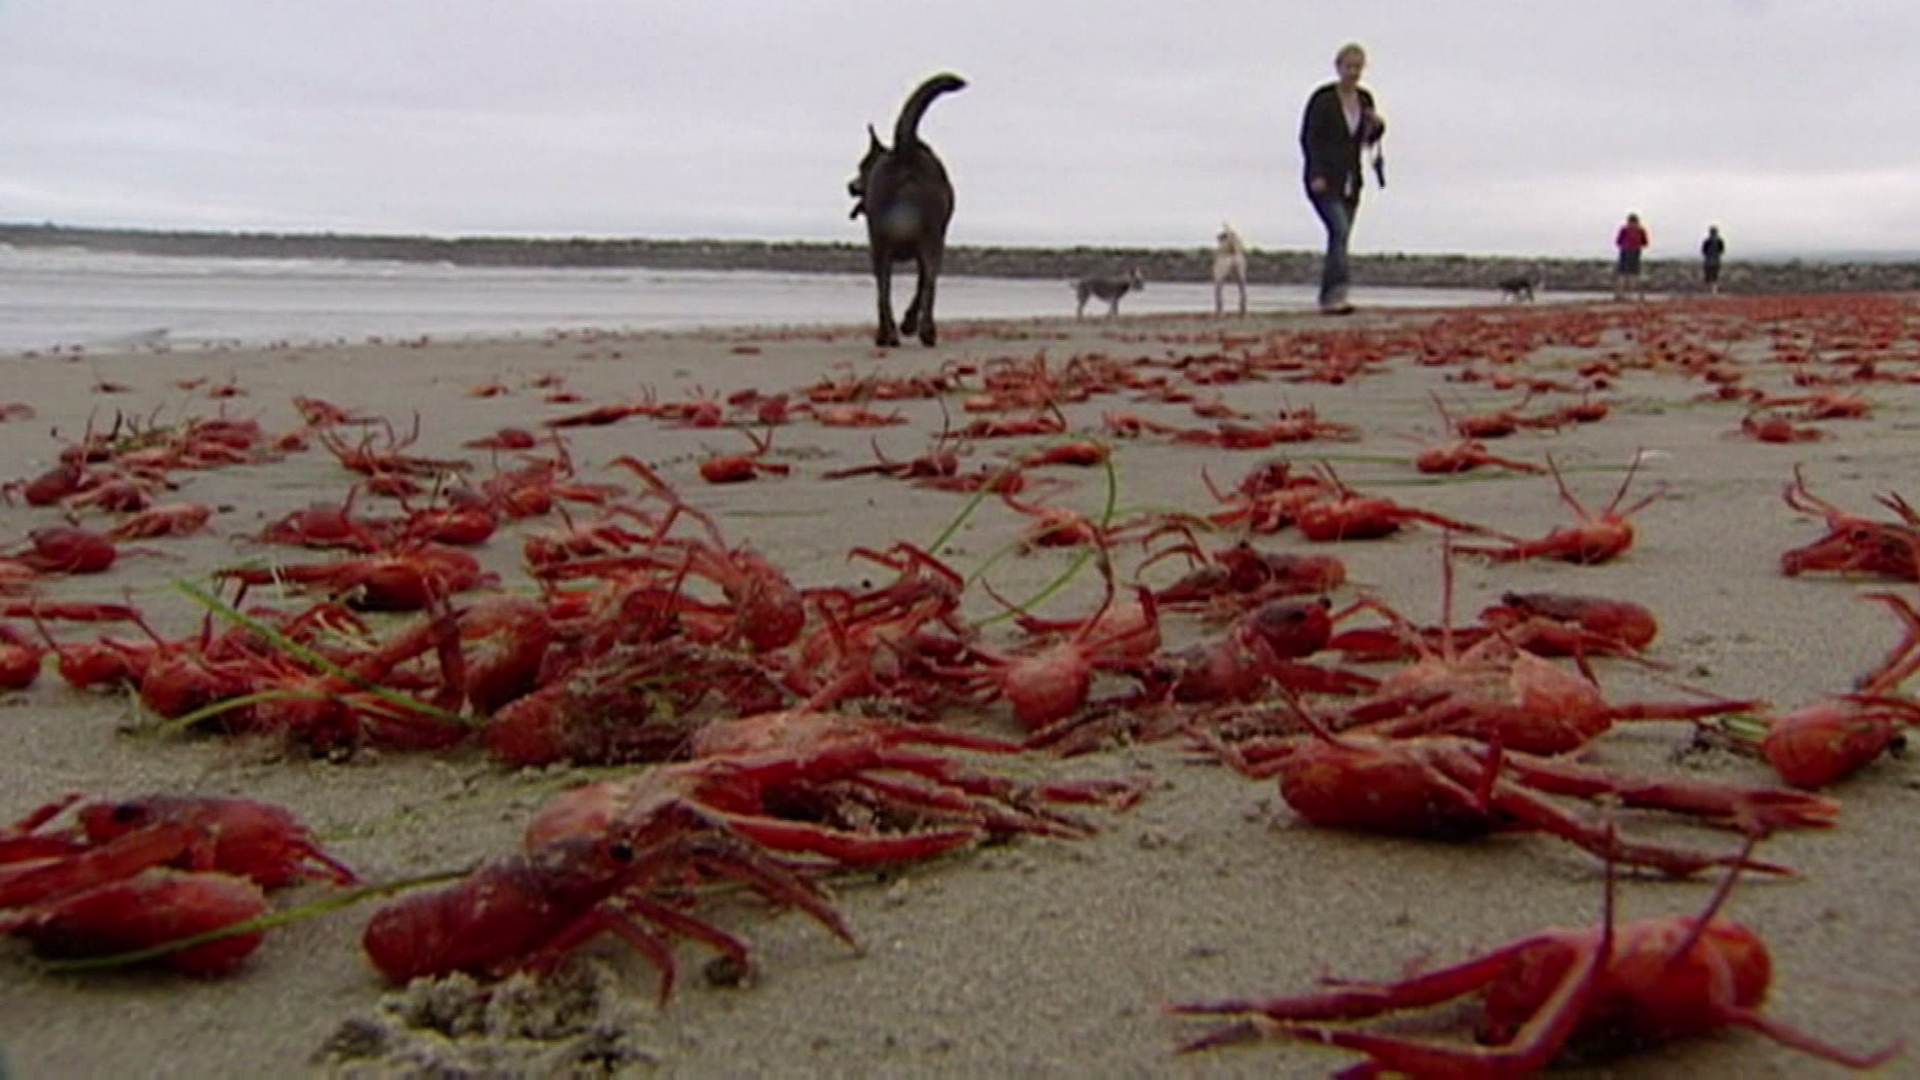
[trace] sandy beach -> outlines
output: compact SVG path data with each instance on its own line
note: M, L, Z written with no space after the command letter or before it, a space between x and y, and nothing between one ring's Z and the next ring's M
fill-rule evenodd
M202 980L154 970L82 975L42 972L22 943L0 946L0 1059L10 1080L76 1076L1247 1076L1320 1076L1360 1059L1350 1052L1271 1040L1176 1056L1201 1025L1161 1014L1169 1001L1304 992L1320 974L1382 979L1459 960L1546 927L1594 925L1604 893L1601 862L1568 844L1529 834L1449 844L1332 832L1300 822L1269 783L1242 779L1174 741L993 764L1029 778L1147 776L1151 790L1131 811L1084 810L1100 831L1086 840L1019 838L896 872L842 877L830 887L864 950L853 952L802 915L721 899L702 913L751 941L761 970L751 987L709 985L704 948L681 945L682 985L663 1009L645 961L604 941L549 985L481 993L461 977L397 992L383 985L358 946L372 903L278 929L236 975ZM1200 473L1225 486L1265 459L1330 460L1353 488L1532 538L1571 520L1549 477L1496 473L1437 479L1416 474L1408 459L1441 432L1431 392L1459 413L1545 409L1580 399L1449 379L1500 370L1579 384L1583 364L1616 358L1605 421L1516 434L1491 448L1538 463L1550 451L1581 501L1603 507L1641 452L1633 493L1666 493L1636 515L1632 550L1602 566L1458 559L1456 618L1467 619L1506 590L1598 593L1648 604L1662 625L1649 654L1694 687L1789 708L1845 691L1899 639L1900 625L1862 593L1903 584L1779 573L1779 555L1823 531L1780 499L1796 464L1822 498L1871 517L1887 491L1919 499L1920 385L1882 380L1841 387L1872 402L1869 417L1816 422L1828 439L1778 446L1737 436L1746 404L1695 400L1716 386L1684 368L1685 346L1717 350L1746 385L1789 396L1795 370L1843 374L1870 358L1883 375L1920 372L1920 304L1898 295L1797 302L1761 298L1360 313L1356 316L1155 317L944 323L941 345L874 352L868 327L520 339L5 359L5 399L32 405L36 417L0 424L0 479L31 478L52 463L61 443L120 414L163 425L220 414L257 418L271 433L297 428L296 394L421 428L413 453L491 464L463 441L605 403L803 389L827 377L902 376L1006 358L1114 357L1182 378L1181 357L1372 355L1376 362L1342 384L1288 381L1289 369L1193 390L1260 416L1309 406L1364 437L1238 452L1145 436L1114 441L1119 515L1217 509ZM317 760L276 740L157 734L126 697L73 691L49 669L31 689L0 698L0 821L70 791L105 797L164 791L256 797L295 809L338 857L372 882L456 869L512 847L535 806L597 772L559 768L510 772L474 747L436 753L377 750ZM1760 933L1775 959L1766 1013L1854 1051L1920 1032L1920 868L1909 862L1920 777L1911 760L1885 759L1827 792L1844 806L1837 827L1770 837L1759 851L1803 876L1739 882L1726 913ZM869 403L910 422L876 429L828 428L804 418L774 431L772 457L792 474L726 487L702 484L696 467L711 452L747 449L742 431L679 429L644 418L567 432L583 480L632 482L607 462L628 453L653 464L736 543L749 542L801 585L856 584L875 573L846 559L849 548L934 540L965 500L877 476L827 482L824 470L920 453L943 422L936 400ZM352 477L318 446L271 463L175 473L179 498L217 507L210 529L194 537L143 541L104 575L49 580L46 596L136 602L166 635L187 634L202 611L171 585L249 558L305 556L244 539L287 511L342 497ZM1349 570L1336 605L1368 592L1425 624L1441 619L1441 533L1415 525L1388 539L1312 546L1292 530L1252 538L1265 549L1338 554ZM1844 1071L1747 1031L1728 1031L1568 1072L1574 1076L1813 1077ZM1627 773L1777 785L1764 762L1697 743L1688 723L1622 724L1583 750L1581 760ZM988 499L937 554L1007 597L1028 597L1067 566L1072 552L1003 553L1028 521ZM1623 919L1700 911L1717 877L1624 877L1617 898ZM1187 407L1107 395L1063 406L1072 427L1095 433L1108 410L1203 427ZM531 590L520 541L550 518L509 523L474 553L512 589ZM1610 700L1672 700L1685 694L1631 664L1597 662ZM1731 852L1739 839L1625 811L1620 821L1636 834ZM1103 470L1049 470L1073 486L1046 499L1095 514L1109 495ZM1042 605L1053 618L1086 613L1100 594L1090 571ZM1173 613L1162 624L1169 648L1214 638L1220 626ZM0 511L9 545L60 514L15 504ZM947 721L1013 738L1020 729L999 703ZM1046 444L1036 438L974 441L967 468ZM549 406L528 381L550 373L586 401ZM1132 580L1143 553L1136 541L1115 549L1122 581ZM969 617L999 610L977 585L965 594ZM276 896L278 907L327 894L310 883ZM1164 586L1183 568L1162 560L1145 579ZM1920 1075L1912 1052L1883 1074ZM483 399L468 390L493 380L511 391ZM997 644L1019 640L1003 623L984 631Z

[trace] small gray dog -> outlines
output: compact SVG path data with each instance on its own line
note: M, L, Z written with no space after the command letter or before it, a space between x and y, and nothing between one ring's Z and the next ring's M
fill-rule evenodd
M1503 296L1503 300L1515 302L1530 302L1534 300L1537 286L1533 275L1511 275L1500 280L1496 283Z
M1120 299L1129 292L1143 289L1145 282L1139 270L1135 267L1124 276L1105 276L1084 278L1073 282L1077 299L1076 319L1083 318L1085 308L1090 298L1097 298L1110 303L1108 318L1117 317Z

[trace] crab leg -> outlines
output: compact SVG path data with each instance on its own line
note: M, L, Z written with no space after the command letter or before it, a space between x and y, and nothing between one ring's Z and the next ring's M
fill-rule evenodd
M1737 712L1747 712L1767 706L1765 701L1754 699L1745 701L1721 700L1699 703L1661 702L1637 702L1610 706L1610 720L1617 722L1662 720L1688 720L1705 718Z
M706 944L730 958L742 973L754 970L748 946L736 937L665 905L642 896L626 895L618 900L619 905L658 925L683 936ZM657 962L661 971L659 1000L663 1005L670 996L674 981L675 967L669 951L663 946L661 951L666 957L666 963Z
M1744 855L1717 856L1664 845L1628 841L1616 838L1611 829L1561 809L1509 782L1496 783L1492 801L1494 808L1513 816L1529 827L1561 837L1603 858L1611 858L1619 862L1655 867L1673 876L1685 876L1716 866L1725 866L1788 876L1794 872L1785 866L1750 859Z
M1508 755L1507 763L1526 785L1553 793L1581 797L1613 795L1629 806L1660 809L1705 816L1714 822L1763 836L1781 828L1832 826L1841 808L1829 799L1804 793L1679 780L1649 780L1617 775L1577 765L1517 753Z
M0 869L0 908L30 904L132 876L145 869L166 863L194 848L194 831L176 824L163 824L141 829L75 855L34 860Z
M1515 955L1536 943L1530 938L1510 945L1483 956L1394 983L1340 983L1338 989L1321 993L1262 999L1230 999L1172 1004L1164 1010L1177 1015L1258 1015L1211 1031L1179 1047L1181 1052L1195 1051L1258 1035L1272 1026L1264 1021L1356 1020L1370 1018L1390 1011L1438 1004L1476 991L1494 982Z
M1902 1053L1906 1046L1906 1039L1897 1039L1880 1049L1864 1053L1854 1053L1818 1039L1784 1023L1761 1015L1750 1009L1726 1005L1719 1012L1724 1022L1747 1027L1785 1045L1857 1070L1875 1069Z
M49 835L34 835L35 831L84 796L76 793L63 796L37 808L0 833L0 866L41 858L71 855L81 850L80 842L70 837ZM0 881L5 881L4 871L0 871Z
M1857 688L1872 694L1884 694L1896 688L1920 670L1920 611L1904 596L1886 592L1864 593L1861 598L1887 604L1901 621L1904 633L1902 639L1875 668L1859 677L1856 681Z
M979 838L980 829L959 827L891 836L853 833L814 824L761 815L727 814L725 820L728 826L746 838L780 851L803 851L821 855L842 863L862 865L907 861L939 855Z
M766 898L795 906L808 914L857 951L863 951L841 914L833 908L819 888L806 879L781 866L770 857L734 838L701 837L694 840L690 854L696 867L707 872L745 882ZM719 848L706 851L701 848Z
M1416 1076L1469 1075L1482 1072L1489 1076L1527 1075L1547 1067L1584 1017L1585 1006L1608 969L1608 948L1585 948L1562 975L1553 992L1508 1043L1495 1047L1446 1046L1356 1029L1335 1029L1303 1024L1280 1024L1284 1034L1368 1053L1374 1071L1393 1070ZM1505 959L1509 950L1494 954Z
M976 820L990 830L1005 832L1026 832L1070 838L1085 837L1095 830L1063 815L1054 816L1005 810L990 805L979 805L958 791L944 790L882 777L864 776L853 782L894 805L960 815L969 820Z
M666 942L616 911L597 906L576 919L545 945L510 966L510 970L521 970L541 974L549 972L574 950L603 933L613 933L631 945L661 971L660 1000L664 1003L673 988L676 965Z

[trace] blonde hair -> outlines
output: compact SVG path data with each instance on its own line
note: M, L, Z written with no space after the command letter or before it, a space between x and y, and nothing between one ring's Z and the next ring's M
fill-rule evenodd
M1363 46L1355 42L1345 43L1336 53L1335 60L1336 66L1350 55L1356 56L1364 64L1366 57L1366 52Z

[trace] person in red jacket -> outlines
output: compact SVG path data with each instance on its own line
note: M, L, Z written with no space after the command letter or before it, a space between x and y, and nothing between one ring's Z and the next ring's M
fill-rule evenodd
M1629 213L1624 224L1617 232L1615 242L1617 250L1615 300L1623 300L1630 286L1638 299L1644 300L1645 295L1640 276L1642 251L1650 244L1650 236L1635 213Z

